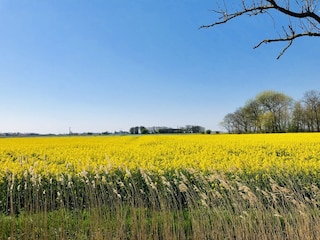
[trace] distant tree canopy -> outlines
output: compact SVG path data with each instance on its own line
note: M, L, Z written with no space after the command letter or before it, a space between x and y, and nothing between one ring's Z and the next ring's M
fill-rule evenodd
M244 15L251 16L251 17L264 14L270 15L270 20L273 21L274 25L280 21L278 17L277 21L275 17L278 14L286 17L284 21L287 21L281 23L282 27L282 34L277 31L277 37L271 38L267 38L258 43L254 48L258 47L265 43L283 42L287 42L287 46L279 53L278 59L282 56L285 51L290 47L295 39L303 37L320 37L320 7L319 0L231 0L216 0L217 4L217 8L213 11L219 14L218 20L210 24L201 26L200 28L208 28L227 23L231 20L238 18Z
M312 90L305 93L303 98L299 101L295 101L290 97L284 94L274 91L265 91L259 94L253 99L248 100L246 104L242 107L238 108L235 112L227 114L224 118L221 124L229 133L249 133L272 132L302 132L306 131L311 132L315 131L320 132L320 92Z
M179 128L159 127L153 127L147 128L143 126L138 127L131 127L129 131L131 135L132 134L158 134L156 133L164 134L170 134L189 133L205 133L205 128L197 125L187 125L187 126Z

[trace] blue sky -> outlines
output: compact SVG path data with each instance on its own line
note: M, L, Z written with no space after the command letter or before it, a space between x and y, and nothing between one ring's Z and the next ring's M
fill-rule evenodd
M275 59L285 45L281 43L264 45L254 51L252 47L264 38L277 36L273 22L269 16L254 18L245 17L215 28L198 30L199 26L212 23L218 16L210 10L217 8L214 0L57 0L30 0L26 1L4 0L0 2L0 132L67 133L70 126L74 132L94 132L126 130L133 126L164 126L175 127L190 124L200 125L213 130L221 130L219 124L226 114L234 111L261 91L268 90L280 91L299 101L307 90L319 90L319 79L318 54L320 50L319 40L309 38L297 40L279 61ZM274 14L275 21L283 19Z

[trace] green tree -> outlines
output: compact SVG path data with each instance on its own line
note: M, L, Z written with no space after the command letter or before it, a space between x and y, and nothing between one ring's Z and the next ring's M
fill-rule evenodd
M131 127L129 131L131 135L132 134L139 134L139 127L135 126L137 127Z
M277 92L273 91L264 91L256 96L256 99L263 109L264 113L269 113L267 117L272 119L272 132L282 132L287 131L288 125L289 127L290 115L290 109L293 101L292 98L282 93Z
M140 126L140 133L143 134L148 134L149 132L147 128L143 126Z
M235 128L234 124L235 126L234 114L232 113L228 113L223 119L223 121L219 124L226 129L228 133L233 133L235 132Z
M293 109L291 126L290 127L290 131L296 132L300 132L305 131L306 121L305 114L305 110L303 106L300 101L296 101L298 102L295 102Z
M250 99L245 105L243 108L244 113L245 115L248 119L248 123L250 131L251 132L260 132L262 131L261 120L262 110L261 106L257 100L255 99Z
M320 92L314 90L310 90L312 91L309 91L304 94L303 101L305 103L306 115L308 119L307 120L309 124L310 131L320 131Z
M264 91L259 94L253 99L249 100L244 106L237 109L234 113L230 113L225 116L221 124L228 132L237 133L260 132L284 132L288 130L291 125L292 105L293 101L292 98L282 93L277 92L273 91Z

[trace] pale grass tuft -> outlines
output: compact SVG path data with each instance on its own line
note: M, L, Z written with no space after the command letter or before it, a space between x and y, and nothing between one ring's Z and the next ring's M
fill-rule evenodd
M276 217L280 218L284 218L283 217L282 215L278 213L277 213L272 214Z
M188 190L188 188L186 184L182 182L178 185L178 187L180 192L187 192Z
M254 206L258 201L258 199L256 195L252 192L250 188L239 182L237 182L239 193L242 197L244 200L248 200L251 206Z

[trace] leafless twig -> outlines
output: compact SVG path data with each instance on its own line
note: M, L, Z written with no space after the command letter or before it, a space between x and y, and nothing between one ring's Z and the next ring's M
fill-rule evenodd
M295 0L295 2L288 0L281 1L284 5L279 4L280 1L270 0L252 0L248 5L246 0L241 0L241 10L236 10L231 13L227 10L227 4L223 0L224 8L214 12L218 13L221 16L218 21L208 25L204 25L200 26L200 29L205 28L209 28L226 23L233 19L237 18L244 15L254 16L267 13L272 16L271 10L285 15L289 17L288 31L283 26L284 35L276 38L266 39L263 40L253 48L256 49L265 43L282 42L288 42L287 46L281 51L277 58L278 59L281 57L297 38L306 37L320 37L320 16L316 12L320 7L317 0ZM300 23L299 27L294 27L290 19L292 18L299 19Z

